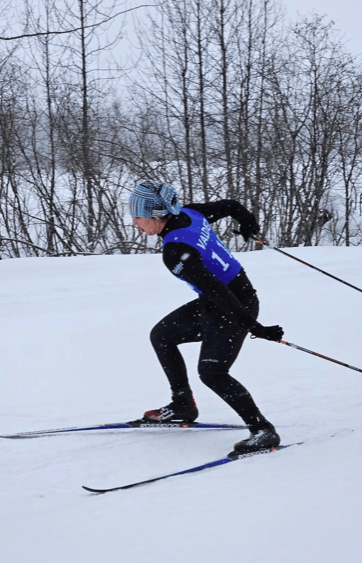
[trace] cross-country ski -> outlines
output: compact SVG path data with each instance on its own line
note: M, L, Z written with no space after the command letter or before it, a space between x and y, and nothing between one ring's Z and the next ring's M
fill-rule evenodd
M143 485L150 484L162 480L173 477L189 474L224 465L231 462L247 458L274 452L296 445L302 445L303 441L297 444L280 445L275 447L263 449L245 454L231 453L226 457L181 471L137 482L131 483L130 484L106 489L97 489L86 486L82 486L82 488L89 492L97 494L102 494L121 490L125 490Z
M50 435L67 434L94 431L105 431L137 429L158 429L162 430L171 429L175 429L212 430L238 430L248 428L244 425L237 425L217 423L172 421L163 423L161 422L153 422L140 419L132 421L89 426L63 428L23 432L5 435L0 435L0 438L9 439L21 439L45 437Z

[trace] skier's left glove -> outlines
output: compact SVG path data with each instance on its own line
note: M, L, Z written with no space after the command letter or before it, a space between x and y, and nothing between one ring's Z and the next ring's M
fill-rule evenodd
M239 225L239 231L233 230L234 235L235 234L239 234L243 236L245 242L247 242L250 237L250 236L259 234L260 227L256 220L255 216L251 213L250 212L250 216L249 221L243 221L243 223Z
M266 327L257 322L249 329L249 330L254 337L259 338L266 339L271 341L280 342L283 336L284 332L282 328L278 325L268 326Z

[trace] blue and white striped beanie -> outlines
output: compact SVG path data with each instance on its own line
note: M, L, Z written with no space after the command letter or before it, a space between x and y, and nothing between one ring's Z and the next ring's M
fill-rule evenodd
M177 193L171 184L151 181L147 180L136 186L135 191L130 195L129 206L131 217L151 218L162 217L168 214L179 215L181 206L177 198Z

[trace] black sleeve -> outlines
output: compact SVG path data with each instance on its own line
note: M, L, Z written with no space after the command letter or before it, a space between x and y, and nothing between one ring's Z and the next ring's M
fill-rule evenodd
M213 223L225 217L231 217L241 224L246 223L246 224L250 223L252 215L245 207L236 200L229 199L225 199L214 202L189 204L184 207L192 209L201 213L206 217L209 223Z
M166 266L173 274L196 286L202 292L203 296L216 304L229 318L235 317L236 322L248 329L254 325L255 321L242 305L230 289L220 281L203 265L200 254L195 248L185 243L168 242L165 246L163 254L163 259Z

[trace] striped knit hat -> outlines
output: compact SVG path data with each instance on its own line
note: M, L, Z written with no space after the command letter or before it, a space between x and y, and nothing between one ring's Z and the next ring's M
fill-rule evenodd
M136 186L135 191L130 195L129 206L131 217L153 218L158 217L162 217L168 214L179 215L181 206L178 201L176 192L172 185L167 183L162 183L148 180Z

